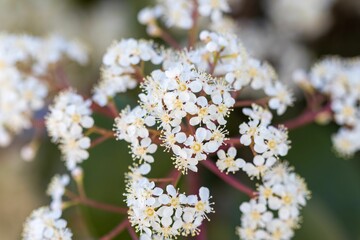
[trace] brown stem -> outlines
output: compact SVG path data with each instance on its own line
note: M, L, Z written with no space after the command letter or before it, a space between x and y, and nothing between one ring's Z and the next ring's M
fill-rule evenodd
M189 31L188 43L188 47L189 49L193 47L195 47L194 46L196 42L197 37L198 19L199 15L198 10L198 2L197 0L193 0L194 6L194 8L192 14L193 25L191 29Z
M127 228L128 225L129 227L129 223L128 219L123 220L119 225L118 225L108 233L99 239L102 240L110 240L114 238L118 235L126 228Z
M177 50L181 50L182 48L180 44L169 34L164 30L161 30L161 34L158 36L162 39L172 47Z
M112 112L111 112L109 108L105 108L100 106L95 103L92 103L91 108L94 112L101 114L105 116L113 119L113 117L114 117Z
M224 173L220 171L217 167L211 160L207 159L199 162L202 164L208 169L220 178L231 186L240 191L246 194L251 198L255 196L255 191L236 180L235 178Z
M114 117L118 117L119 113L119 112L115 104L111 99L110 101L109 101L107 106L110 111L111 112L113 117L116 118Z
M149 181L151 181L159 183L163 183L170 182L174 181L174 178L149 178Z
M88 131L87 134L96 133L100 135L111 135L115 134L111 131L104 128L98 127L99 126L95 126L91 127Z
M254 100L249 100L237 101L234 105L234 107L247 107L252 105L253 104L264 105L268 102L269 98L270 97L265 97L260 99Z
M136 233L130 224L127 226L127 228L129 233L132 239L133 240L138 240L138 237Z
M312 111L311 109L307 110L305 110L302 114L295 118L287 121L280 125L283 125L289 129L295 129L300 127L311 123L314 122L318 115L322 113L331 113L331 105L329 102L328 104L324 106L324 107L317 111Z
M90 148L92 148L111 138L114 138L114 134L111 132L107 133L107 134L100 137L99 137L93 141L91 143Z
M70 82L61 63L59 63L55 65L55 76L58 81L60 85L60 89L63 89L71 87Z
M78 201L83 204L87 206L110 212L114 213L125 214L127 213L127 209L125 208L115 206L104 203L98 202L94 200L86 198L78 198Z
M66 190L66 195L74 202L75 202L94 208L110 212L115 213L121 214L125 214L127 213L127 209L125 208L119 207L112 205L96 201L96 200L91 199L84 197L77 196L76 194L68 190Z

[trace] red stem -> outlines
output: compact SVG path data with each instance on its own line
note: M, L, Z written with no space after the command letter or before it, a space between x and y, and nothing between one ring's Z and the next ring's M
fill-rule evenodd
M92 103L91 108L94 112L99 113L107 117L112 118L113 118L113 113L109 110L111 109L105 108L100 106L95 103Z
M133 240L138 240L138 237L132 226L129 224L127 227L129 233L132 239Z
M177 50L181 50L182 48L180 44L169 34L164 30L161 30L160 38L161 38L172 47Z
M193 25L191 29L189 31L188 43L188 47L189 49L193 47L195 45L197 37L197 26L199 14L198 11L198 2L197 0L193 0L194 6L194 8L192 14Z
M268 102L269 98L270 97L263 97L265 98L261 98L256 100L249 100L237 101L234 105L234 107L247 107L252 105L253 104L264 105Z
M319 110L317 111L313 111L310 109L305 111L299 116L293 119L287 121L282 124L282 125L286 126L289 130L291 129L295 129L313 122L319 114L324 113L330 113L331 111L331 104L329 103Z
M107 234L104 236L99 239L101 240L110 240L114 238L118 235L128 226L129 226L129 222L128 219L126 219L124 220L112 230Z
M115 206L104 203L98 202L94 200L86 198L78 198L78 201L83 204L88 206L106 211L114 213L124 214L128 214L127 213L128 210L125 208Z
M204 166L220 178L231 186L240 191L246 194L251 198L255 196L255 191L239 182L233 177L226 174L220 171L214 163L210 160L204 160L199 162L204 165Z
M90 146L90 148L92 148L111 138L114 138L114 134L113 133L109 133L105 135L104 135L100 137L99 137L93 141L92 142Z
M66 196L70 198L72 201L77 202L84 205L95 208L110 212L114 213L125 214L127 213L127 208L125 208L119 207L104 203L91 199L84 197L77 196L76 194L69 190L66 190Z

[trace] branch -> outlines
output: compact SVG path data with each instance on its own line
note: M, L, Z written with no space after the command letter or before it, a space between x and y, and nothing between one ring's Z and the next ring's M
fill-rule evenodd
M118 207L116 206L100 202L99 202L95 200L84 197L77 196L76 194L68 190L66 190L66 194L72 201L91 207L102 210L114 213L125 214L127 214L127 208Z
M255 196L255 191L239 182L233 177L226 174L220 171L217 167L211 160L207 159L199 162L204 165L204 166L216 175L231 186L240 191L246 194L251 198Z
M182 48L180 44L169 34L164 30L161 30L161 34L158 36L162 39L172 47L177 50L181 50Z
M118 235L128 226L129 226L129 222L128 219L126 219L124 220L112 230L107 234L100 238L100 240L110 240L114 238Z
M290 130L291 129L295 129L306 125L311 123L315 121L318 115L324 113L331 113L331 105L329 102L328 104L324 106L324 107L317 111L308 110L304 111L301 115L293 119L287 121L282 124Z

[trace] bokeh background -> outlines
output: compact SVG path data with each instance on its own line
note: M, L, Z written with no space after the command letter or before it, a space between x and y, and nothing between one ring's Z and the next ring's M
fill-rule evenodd
M252 53L259 58L269 60L278 71L282 80L291 83L291 72L298 68L308 68L318 59L328 55L339 55L345 57L360 56L360 0L311 0L297 1L287 0L287 2L302 2L316 8L310 4L322 5L318 10L309 14L304 6L291 6L275 4L276 0L232 0L233 11L230 16L237 21L237 33ZM69 74L73 84L84 92L88 92L92 85L99 77L99 70L102 55L113 40L125 37L146 37L145 29L136 22L136 15L139 9L154 2L138 0L107 1L99 0L0 0L0 31L12 33L27 33L39 35L58 33L70 38L77 38L86 44L91 53L91 62L87 67L70 69ZM290 132L290 138L293 143L287 159L306 180L312 192L312 198L304 209L302 228L296 232L296 239L360 240L360 154L345 160L337 157L331 147L331 134L336 132L337 125L329 124L325 126L312 124ZM55 173L65 172L58 149L45 138L36 157L32 162L26 162L20 159L19 148L29 137L26 132L8 148L0 150L0 239L19 239L23 222L32 210L48 203L45 190L50 179ZM84 162L85 176L85 187L89 197L112 204L123 205L124 175L132 161L125 142L108 141L90 151L91 158ZM211 216L212 222L206 223L207 239L236 239L235 228L240 222L239 204L247 198L220 181L205 169L200 168L201 184L205 184L211 189L216 205L216 213ZM110 230L124 217L84 207L67 210L64 215L75 235L74 239L96 239ZM163 177L171 166L168 155L159 152L155 158L154 175ZM136 103L136 90L117 97L116 102L119 108ZM283 118L288 119L300 113L305 105L299 92L298 103ZM109 129L114 123L110 120L96 116L96 122ZM235 111L231 117L233 122L238 123L240 115ZM246 183L252 184L241 173L236 175ZM122 234L116 239L128 239L128 235ZM181 38L183 32L174 32Z

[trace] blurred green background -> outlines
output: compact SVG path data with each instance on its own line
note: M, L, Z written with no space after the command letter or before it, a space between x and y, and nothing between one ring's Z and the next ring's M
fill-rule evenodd
M312 124L290 132L290 138L293 144L287 159L300 175L305 178L312 193L312 198L304 209L302 228L296 232L295 239L360 240L360 154L346 160L337 157L331 146L331 136L338 128L334 125L321 126ZM87 44L92 53L92 61L89 66L71 71L71 78L76 86L84 92L89 91L90 85L99 78L99 69L102 55L113 40L125 37L146 37L144 27L139 25L136 20L136 12L146 5L152 4L152 1L128 0L119 1L83 0L48 0L0 0L0 30L5 32L28 33L43 35L49 32L57 32L71 38L78 38ZM18 153L19 146L28 138L26 133L20 137L7 149L0 149L0 239L19 239L23 222L33 209L48 204L49 199L45 195L45 190L50 179L54 174L65 172L58 149L45 138L36 158L32 163L20 160ZM90 151L90 157L83 165L85 172L85 188L89 197L101 201L118 205L124 205L124 175L132 161L126 143L110 140ZM331 10L332 24L321 36L311 39L298 38L294 40L312 54L308 66L316 59L328 54L337 54L343 56L360 56L360 8L356 1L336 1ZM209 217L213 220L206 223L207 239L238 239L235 233L235 228L240 222L240 212L238 208L241 202L247 199L245 195L236 191L222 182L216 177L200 166L199 172L202 177L199 184L209 186L214 197L216 213ZM71 209L65 212L65 218L69 220L69 224L75 235L74 239L96 239L111 230L125 217L84 207ZM232 16L240 21L257 20L268 22L262 1L242 0L242 7L235 7ZM172 166L169 155L162 153L156 153L153 176L165 176ZM128 104L132 105L136 104L136 91L132 91L115 99L119 110ZM283 118L288 119L301 112L305 105L301 100ZM96 115L96 123L111 130L113 122ZM231 116L232 122L238 121L240 114L234 111ZM235 176L247 183L252 184L244 175L240 173ZM130 239L125 232L116 239ZM186 191L186 182L182 180L182 190ZM269 58L276 65L278 60ZM235 6L241 5L234 0Z

